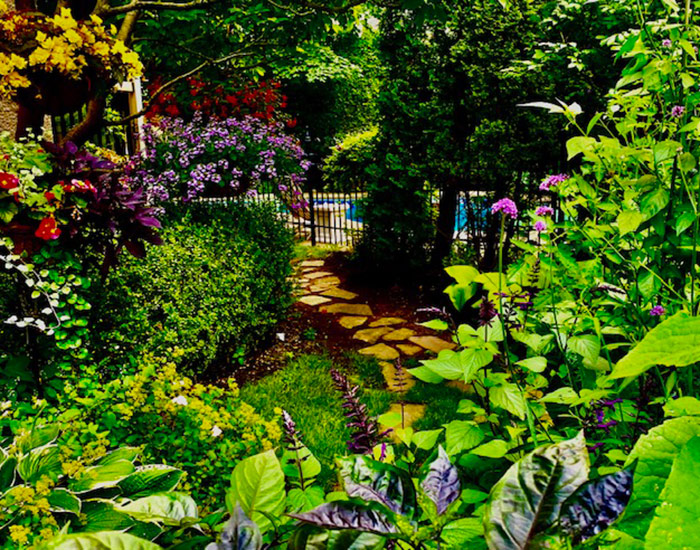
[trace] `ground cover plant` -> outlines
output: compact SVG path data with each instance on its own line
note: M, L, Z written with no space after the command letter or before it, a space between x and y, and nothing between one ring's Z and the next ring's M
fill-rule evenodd
M700 282L697 250L700 237L700 60L700 13L691 1L341 1L145 2L47 5L21 0L0 10L0 95L17 103L17 136L0 135L0 547L9 549L240 550L545 550L683 550L696 547L700 512L695 495L700 473ZM346 249L294 242L319 221L304 195L313 191L338 205L344 193L357 192L353 222L363 226L352 269L345 270ZM114 83L144 73L150 80L142 112L103 121ZM127 156L97 146L99 126L128 124L147 114L141 151ZM398 280L410 280L412 327L385 308ZM83 106L78 123L53 139L41 128L44 114L62 115ZM362 272L354 289L385 301L344 303L353 270ZM277 347L285 351L258 373L255 352ZM464 208L468 219L467 240L455 248L457 213ZM388 326L401 326L412 346L392 343ZM330 301L365 313L333 317ZM333 331L344 322L354 324L344 341Z

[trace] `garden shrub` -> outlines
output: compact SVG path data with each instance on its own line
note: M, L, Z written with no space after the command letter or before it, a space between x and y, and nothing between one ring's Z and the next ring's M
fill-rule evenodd
M364 186L368 177L368 169L375 162L378 128L374 126L367 129L345 136L331 151L330 155L325 159L323 170L325 180L329 189L334 190L346 191L355 190Z
M291 303L290 263L293 247L292 235L267 206L217 205L195 207L178 220L172 219L163 233L164 244L141 261L126 261L113 272L99 291L102 296L96 311L95 347L113 367L147 352L161 353L173 346L183 350L176 361L185 373L195 375L216 375L215 368L226 369L235 360L242 361L245 355L268 337Z

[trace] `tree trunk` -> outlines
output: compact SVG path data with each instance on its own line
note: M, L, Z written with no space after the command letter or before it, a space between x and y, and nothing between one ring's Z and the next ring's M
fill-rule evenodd
M98 94L93 93L88 101L87 106L86 114L82 121L76 125L60 139L59 144L62 146L69 142L72 142L79 146L83 145L88 139L100 126L102 122L106 105L106 99L102 94Z

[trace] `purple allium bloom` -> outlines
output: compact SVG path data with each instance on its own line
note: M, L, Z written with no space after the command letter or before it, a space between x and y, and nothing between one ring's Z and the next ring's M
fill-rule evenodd
M571 177L567 174L562 174L551 175L548 177L540 184L539 189L545 191L549 191L553 187L569 179Z
M547 225L544 221L538 220L534 225L534 229L539 233L545 232L547 229Z
M685 111L685 107L680 105L677 105L671 108L671 116L675 118L681 118Z
M502 212L504 216L505 215L509 216L513 219L516 219L518 215L518 210L516 204L511 199L507 198L503 198L492 205L491 209L492 213Z
M541 206L536 209L535 214L538 216L551 216L555 213L554 212L553 208L549 206Z
M653 307L652 307L649 313L652 317L653 316L659 317L665 314L665 308L661 305L657 305Z
M672 41L669 39L664 39L662 42L662 46L667 48L672 46Z

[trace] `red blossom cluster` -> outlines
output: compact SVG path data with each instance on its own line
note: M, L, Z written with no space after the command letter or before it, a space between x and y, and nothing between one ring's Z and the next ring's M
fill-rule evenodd
M208 118L224 119L229 117L240 118L248 116L267 121L285 120L289 128L296 126L296 120L285 117L281 111L287 106L287 97L281 93L279 81L263 81L255 83L247 83L241 87L232 82L223 84L207 82L197 77L191 77L186 81L185 88L161 94L152 102L146 115L149 118L160 116L180 117L189 118L198 112ZM149 93L155 93L162 85L162 80L159 76L148 87Z

